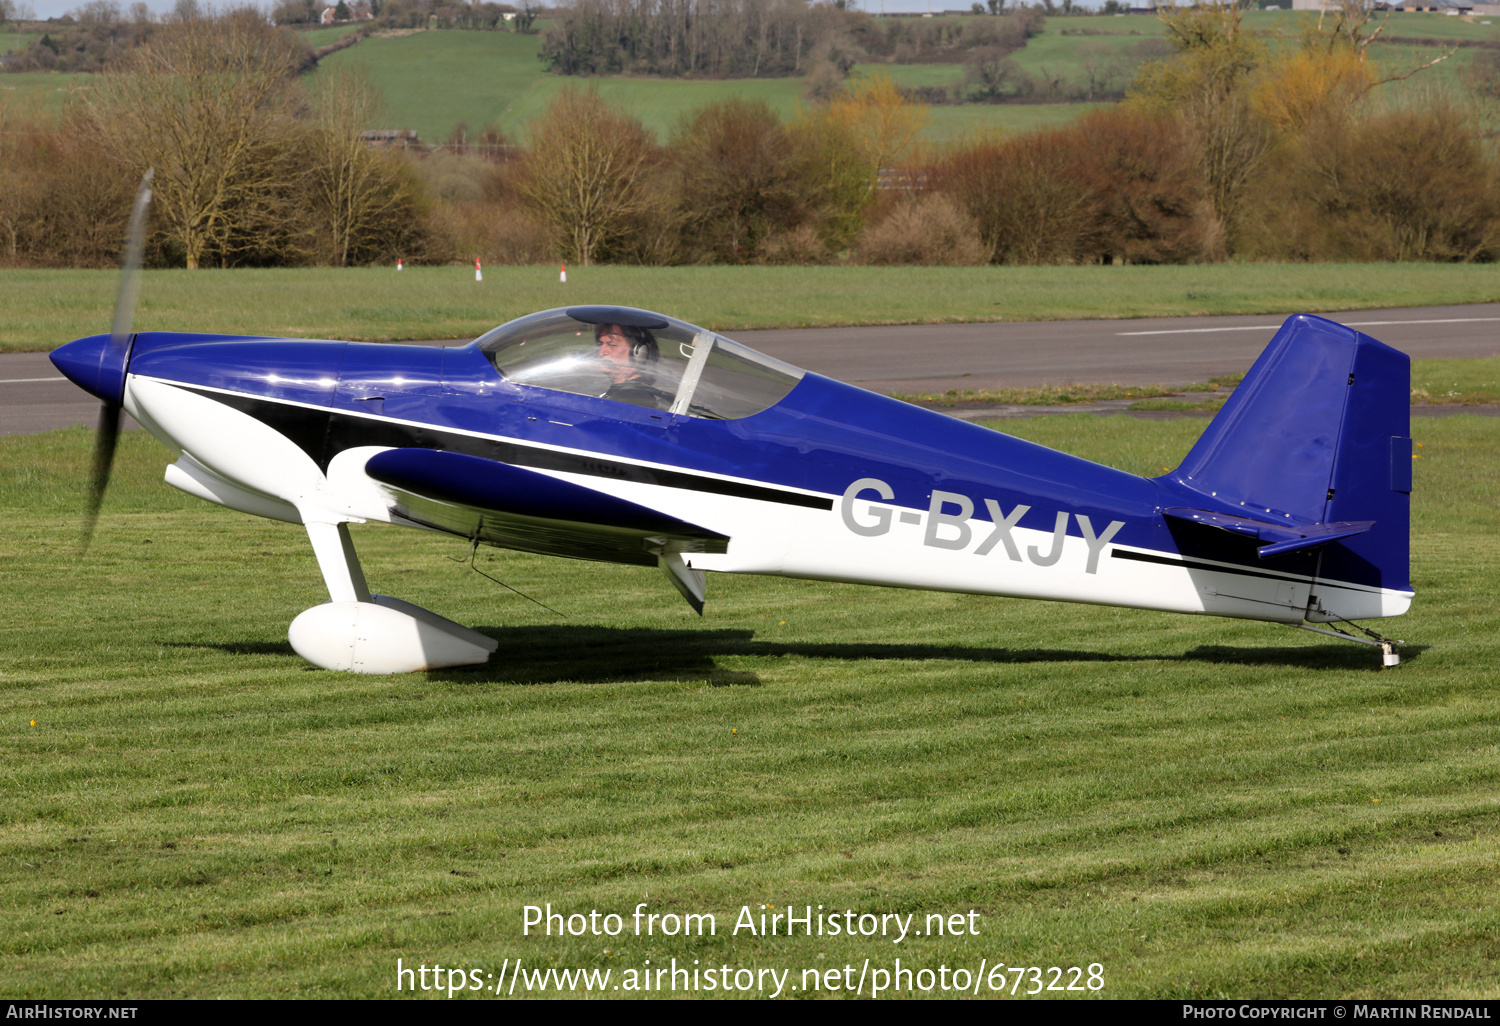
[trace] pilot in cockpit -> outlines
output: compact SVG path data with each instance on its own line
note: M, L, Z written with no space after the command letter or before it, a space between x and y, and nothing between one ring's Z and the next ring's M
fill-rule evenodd
M599 324L595 330L597 353L601 366L611 383L602 394L603 398L659 409L669 409L673 397L655 386L656 377L655 366L659 359L658 343L650 330L643 327L614 324Z

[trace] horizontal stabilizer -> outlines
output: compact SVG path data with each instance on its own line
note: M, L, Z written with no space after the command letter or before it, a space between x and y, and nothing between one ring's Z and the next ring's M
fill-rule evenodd
M1255 538L1264 543L1257 549L1260 559L1316 547L1368 532L1374 525L1374 521L1339 522L1323 524L1298 524L1290 522L1273 522L1209 511L1182 507L1162 509L1164 516L1179 520L1199 523L1230 532Z

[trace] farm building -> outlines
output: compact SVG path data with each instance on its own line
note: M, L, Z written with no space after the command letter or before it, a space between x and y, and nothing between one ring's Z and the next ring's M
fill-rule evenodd
M319 18L320 23L326 25L344 22L371 21L375 17L368 3L363 0L355 0L351 3L341 0L337 5L325 7L322 11Z

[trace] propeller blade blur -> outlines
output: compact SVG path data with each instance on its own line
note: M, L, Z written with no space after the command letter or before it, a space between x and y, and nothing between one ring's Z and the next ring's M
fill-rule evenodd
M151 183L155 169L148 169L141 182L134 203L127 231L126 247L122 256L122 277L111 334L113 347L124 346L129 339L139 287L148 207L152 198Z
M139 288L148 208L152 198L151 183L154 171L148 168L137 192L128 226L125 250L122 256L122 278L111 333L110 348L120 352L128 347ZM108 484L120 430L122 407L120 403L105 401L101 405L79 554L86 552L91 542L105 490Z
M106 402L101 404L100 415L97 428L91 475L84 516L84 522L80 546L80 554L85 553L90 544L105 490L107 486L120 430L121 406L115 403Z

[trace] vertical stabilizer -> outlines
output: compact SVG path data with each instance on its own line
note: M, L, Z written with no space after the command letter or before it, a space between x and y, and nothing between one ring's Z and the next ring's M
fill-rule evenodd
M1411 490L1410 365L1408 356L1352 329L1312 315L1289 317L1179 468L1163 481L1192 493L1203 507L1256 518L1312 524L1374 520L1368 532L1322 546L1318 578L1409 592L1409 494Z

